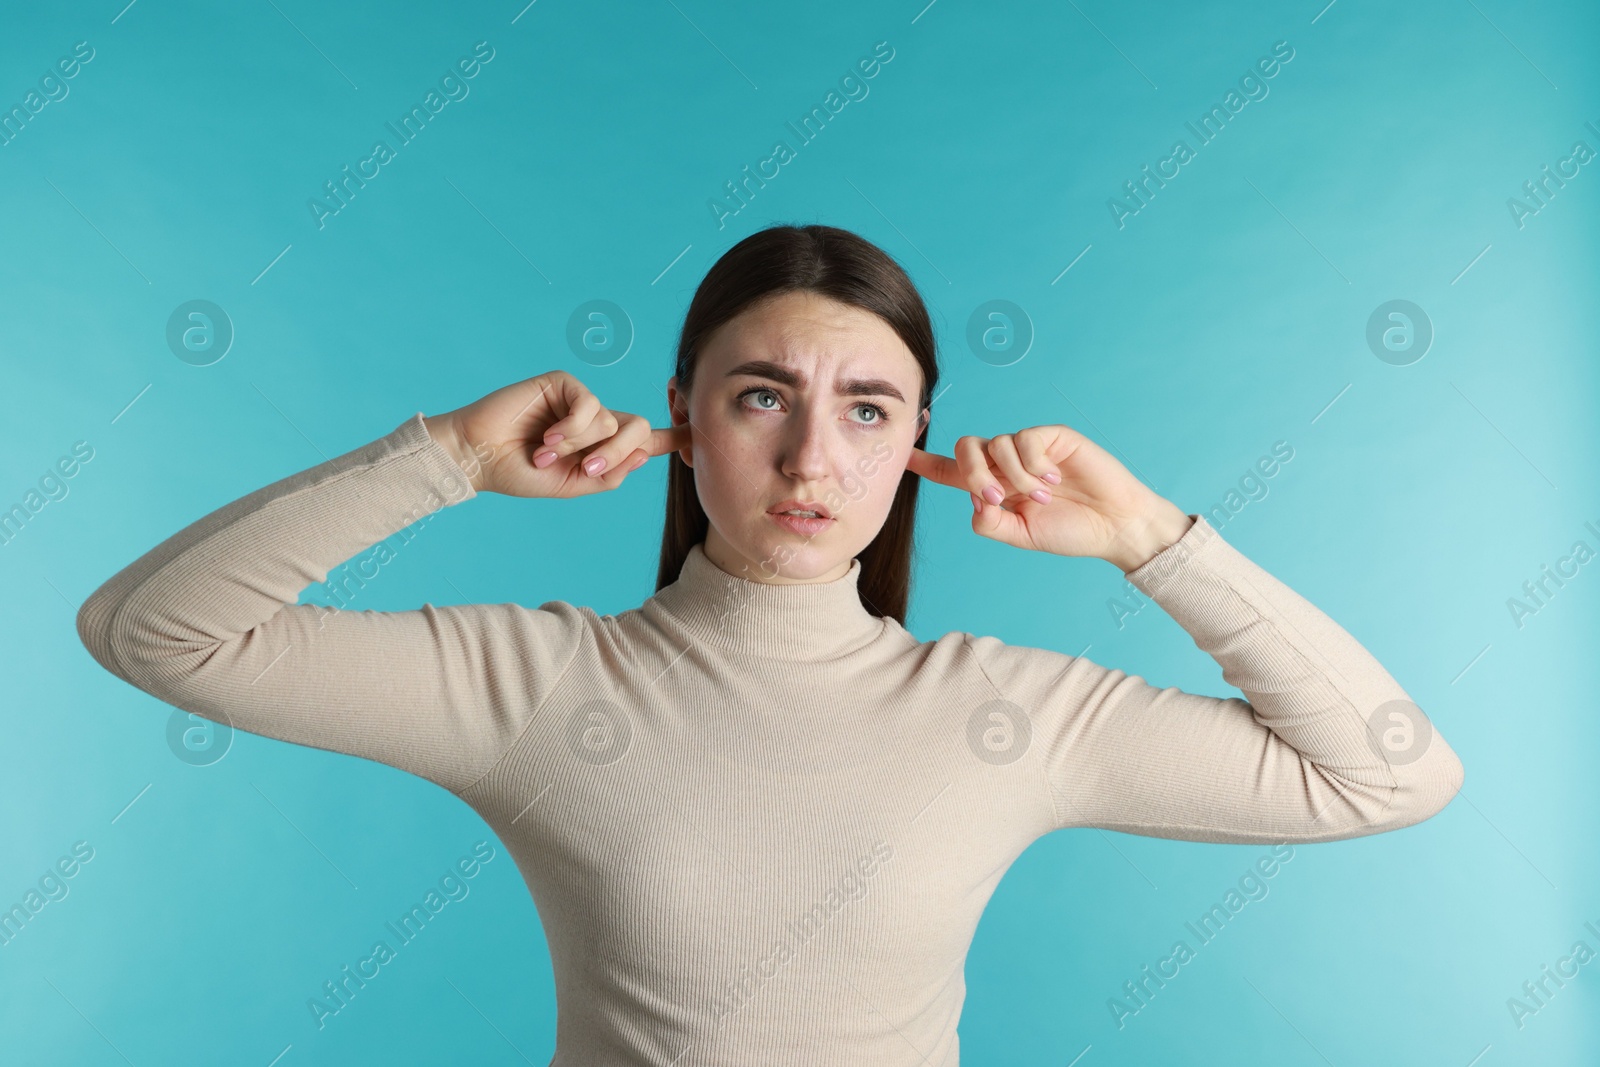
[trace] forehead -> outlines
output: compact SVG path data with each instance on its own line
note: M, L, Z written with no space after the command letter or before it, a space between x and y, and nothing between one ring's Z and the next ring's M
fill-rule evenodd
M889 324L871 312L811 292L793 292L763 299L715 331L702 352L701 372L720 377L737 364L759 358L795 368L809 378L821 376L826 382L839 375L861 376L867 372L904 384L909 399L919 389L922 371L913 354Z

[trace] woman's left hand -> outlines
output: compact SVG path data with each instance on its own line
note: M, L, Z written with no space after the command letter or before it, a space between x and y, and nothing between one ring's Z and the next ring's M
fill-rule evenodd
M968 489L974 500L973 528L975 533L1021 548L1063 555L1103 558L1130 572L1183 534L1193 521L1179 508L1148 488L1109 453L1080 433L1064 425L1042 425L991 438L969 435L957 439L954 458L913 448L907 470L941 484Z

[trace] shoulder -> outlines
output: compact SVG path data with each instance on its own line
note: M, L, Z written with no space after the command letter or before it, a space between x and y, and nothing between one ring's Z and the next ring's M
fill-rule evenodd
M952 630L927 640L916 638L893 618L885 617L885 634L898 637L906 644L924 649L976 654L986 656L1028 656L1036 654L1061 655L1048 650L1029 646L1008 644L996 636L976 634L961 630Z
M960 631L951 631L930 639L922 639L911 633L896 618L885 616L880 619L883 624L882 639L906 651L925 655L937 653L949 654L960 649L968 635Z
M907 653L922 656L931 661L960 663L979 666L987 671L991 668L1004 672L1055 658L1069 662L1073 658L1048 650L1029 646L1008 644L997 637L958 630L953 630L929 639L918 639L893 618L885 618L885 637L894 641Z
M1087 649L1075 655L1048 648L1006 642L996 636L961 633L961 645L975 664L999 690L1033 702L1044 700L1050 694L1060 694L1077 690L1081 684L1091 686L1107 673L1107 669L1086 658Z

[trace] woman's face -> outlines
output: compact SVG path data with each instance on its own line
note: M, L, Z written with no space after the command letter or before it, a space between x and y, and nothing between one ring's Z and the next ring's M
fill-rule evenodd
M849 571L851 560L876 537L888 514L915 441L929 413L916 407L922 386L921 366L893 329L876 315L811 292L792 292L764 299L714 331L699 353L692 396L685 396L674 376L667 387L674 425L690 422L692 443L679 454L693 470L698 497L711 523L704 549L710 560L729 574L776 584L837 580ZM787 500L813 506L829 518L815 533L787 525L773 515Z

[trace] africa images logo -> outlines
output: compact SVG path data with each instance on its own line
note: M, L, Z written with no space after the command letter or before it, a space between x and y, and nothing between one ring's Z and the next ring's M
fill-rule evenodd
M1274 43L1271 56L1263 56L1238 79L1238 90L1228 89L1219 104L1214 104L1194 122L1186 122L1185 126L1194 137L1198 148L1208 146L1250 102L1265 100L1271 91L1267 82L1295 57L1295 51L1285 39ZM1112 221L1120 231L1126 227L1126 219L1140 213L1166 184L1181 173L1181 168L1199 156L1197 150L1180 138L1174 142L1167 156L1156 161L1154 173L1148 163L1141 166L1142 177L1124 182L1127 201L1114 196L1106 201Z

